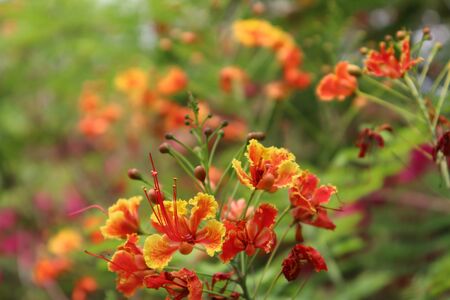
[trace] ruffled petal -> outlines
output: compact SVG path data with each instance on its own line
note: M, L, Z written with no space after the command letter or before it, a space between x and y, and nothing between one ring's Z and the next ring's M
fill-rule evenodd
M253 186L251 177L243 170L241 162L235 159L232 161L232 165L235 170L239 180L240 180L241 183L253 190L255 187Z
M165 235L154 234L147 237L145 241L144 248L144 258L146 263L149 268L156 269L161 269L165 267L169 262L172 258L173 254L177 251L179 247L178 243L171 242Z
M209 256L213 256L215 252L219 252L222 248L223 240L225 233L225 226L220 222L214 219L212 220L208 220L205 225L197 234L196 243L200 243L205 247L206 251Z
M259 143L256 139L251 139L253 140L250 140L248 145L246 155L249 161L251 167L259 164L266 150L263 145Z
M192 205L190 220L191 230L195 232L197 230L198 226L202 220L204 220L215 217L218 206L214 196L203 193L198 193L193 199L189 200L189 204Z
M271 227L275 222L275 218L276 218L278 212L277 208L273 205L268 203L264 203L260 205L259 205L251 221L253 223L257 225L260 230L263 228L267 227Z
M295 176L299 174L300 170L299 166L293 161L283 161L285 162L281 163L277 171L277 176L275 180L274 185L278 187L284 187L288 186L292 184L293 178L295 178Z

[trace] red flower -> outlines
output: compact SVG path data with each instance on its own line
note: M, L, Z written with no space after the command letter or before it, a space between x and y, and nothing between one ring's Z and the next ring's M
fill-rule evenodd
M447 131L440 137L437 144L433 149L432 156L433 154L433 160L436 161L438 152L440 151L446 157L450 157L450 131Z
M295 280L299 276L301 271L303 270L307 271L313 269L317 272L324 270L324 272L328 270L325 262L323 258L318 251L311 247L302 245L303 244L297 244L291 251L286 259L282 262L282 271L286 279L289 281Z
M313 226L332 230L335 228L335 224L329 219L326 208L321 205L329 202L331 195L337 192L336 187L329 185L323 185L319 186L319 179L314 175L305 170L294 182L293 186L289 190L289 198L293 207L292 214L297 225L297 232L296 237L299 242L303 240L301 232L301 223L309 224Z
M75 286L72 292L72 300L86 300L88 294L94 292L97 288L97 282L94 277L89 276L85 276L81 278L75 283Z
M410 53L410 43L409 36L402 41L400 57L397 58L393 43L389 43L389 48L386 49L386 42L381 42L379 46L380 47L380 51L371 50L368 54L365 63L366 68L369 73L375 76L380 77L387 77L395 79L401 77L411 68L416 64L422 60L420 59L411 60Z
M352 75L348 72L348 62L342 61L336 65L334 74L329 74L322 78L317 87L316 92L317 96L322 100L327 101L333 100L335 98L342 101L347 97L353 94L357 87L357 79Z
M234 258L239 252L244 251L250 256L254 254L257 248L264 250L267 253L271 252L276 243L276 235L273 229L273 227L277 213L277 209L273 205L265 203L260 205L256 210L252 218L247 221L225 221L225 225L227 232L220 257L223 262L227 262Z
M116 285L117 290L124 294L125 296L129 297L133 295L137 289L143 287L145 278L157 273L153 270L148 268L145 262L142 250L137 244L139 238L136 234L128 235L127 241L122 245L118 247L111 260L108 259L103 256L96 256L109 262L108 264L108 268L111 272L115 272L117 274Z
M374 143L378 145L378 147L383 148L384 146L384 140L380 133L383 131L392 131L391 125L385 124L378 127L374 130L367 128L363 129L359 134L356 144L360 149L358 156L359 158L363 158L369 150Z
M179 271L171 272L163 272L159 275L147 276L145 279L145 284L147 288L151 288L158 289L161 287L167 290L168 294L174 298L172 299L178 300L182 299L186 297L190 300L202 300L202 291L203 285L196 274L194 272L184 268Z

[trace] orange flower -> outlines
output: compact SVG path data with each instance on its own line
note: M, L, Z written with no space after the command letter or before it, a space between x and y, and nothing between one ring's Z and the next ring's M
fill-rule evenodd
M259 46L269 48L271 48L275 50L284 46L294 45L294 42L291 36L280 29L272 25L268 22L263 20L253 19L249 19L245 20L236 21L233 25L233 30L235 38L241 43L246 46L251 47Z
M336 193L337 189L331 185L323 185L319 186L319 179L313 174L305 171L295 179L293 185L289 190L289 198L293 208L292 210L292 214L297 225L296 237L298 241L303 241L301 223L307 224L318 227L332 230L337 226L328 218L327 209L322 205L329 202L331 196Z
M153 227L162 234L154 234L147 237L144 247L144 254L147 265L151 268L158 269L164 268L170 261L174 253L178 250L183 254L188 254L192 251L194 244L200 244L204 246L208 255L212 256L217 252L221 250L225 231L223 224L214 219L218 205L213 196L199 192L194 198L187 201L182 200L164 201L158 187L158 184L154 184L158 203L153 209L154 212L151 218ZM203 228L199 229L201 221L205 221ZM189 217L188 216L188 203L191 207Z
M142 249L137 245L139 238L136 233L127 236L127 240L123 245L119 246L117 250L112 257L111 260L103 256L93 255L97 257L108 261L108 268L110 272L115 272L117 276L116 285L117 290L125 295L125 296L130 297L134 294L137 289L144 286L145 278L157 273L153 270L148 268L144 259Z
M105 238L111 238L124 239L128 236L126 235L135 233L139 231L139 220L138 209L143 197L138 196L127 199L120 199L112 206L108 210L108 218L105 225L100 228L102 233Z
M72 263L68 259L64 258L56 258L54 259L40 259L36 264L33 271L33 279L36 284L40 285L44 285L55 280L59 276L64 272L70 269Z
M221 69L220 74L220 86L222 90L226 93L228 93L232 92L233 86L236 84L242 87L244 83L248 82L248 77L244 70L238 67L234 66L228 66Z
M294 176L298 174L300 170L298 165L296 164L294 155L285 149L281 148L271 147L267 148L262 145L256 140L252 139L247 147L246 157L248 158L250 164L249 169L250 174L248 174L243 170L241 162L235 159L231 162L235 170L241 183L252 189L261 189L270 192L274 192L280 188L286 187L290 185Z
M220 259L224 262L228 262L236 256L239 252L244 251L250 256L254 254L257 248L264 250L267 254L271 252L276 243L276 235L273 229L273 227L277 213L277 209L271 204L264 203L259 206L251 219L247 221L225 221L225 224L227 232Z
M288 96L289 90L289 89L284 82L278 81L274 81L276 82L271 82L269 83L265 86L264 91L265 95L270 99L279 101L284 99Z
M48 250L54 254L62 256L67 254L75 250L80 249L82 242L82 238L80 234L76 230L67 228L61 230L54 236L50 239L48 243Z
M389 48L386 49L386 42L381 42L379 46L380 51L371 50L368 54L365 63L368 73L378 77L387 77L395 79L401 77L416 64L422 60L420 58L411 60L410 49L410 40L408 36L407 38L402 39L400 57L397 58L393 43L389 43Z
M72 292L72 300L86 300L87 298L87 294L90 293L94 292L97 288L97 282L94 277L89 276L85 276L81 278L75 283L75 286Z
M164 95L169 95L174 94L184 89L187 85L188 80L187 76L184 71L177 67L171 67L168 72L163 78L158 81L157 88L158 92Z
M107 131L110 126L110 124L106 119L99 117L90 116L86 116L80 120L78 126L80 131L85 135L89 137L96 137L102 135Z
M101 99L97 92L96 92L91 88L84 88L82 92L81 96L79 100L79 106L81 111L85 113L89 113L90 112L95 111L100 107L101 103Z
M333 100L335 98L342 101L347 97L353 94L357 87L357 79L348 72L348 62L342 61L336 65L334 74L329 74L322 78L317 87L316 92L317 96L322 100L327 101Z
M115 85L118 90L130 95L140 94L147 88L148 84L148 74L143 70L139 68L131 68L118 75L115 79Z

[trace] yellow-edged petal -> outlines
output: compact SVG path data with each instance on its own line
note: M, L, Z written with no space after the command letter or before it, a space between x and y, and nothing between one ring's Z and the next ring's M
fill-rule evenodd
M154 234L147 237L145 241L143 250L145 262L148 267L154 269L160 270L167 266L171 259L173 255L179 248L179 244L171 242L165 235Z
M187 213L187 206L188 202L184 200L176 200L177 210L177 215L180 216L185 216ZM173 215L173 210L174 206L173 205L173 201L167 200L166 199L163 203L165 208L167 212ZM154 213L151 216L151 220L156 223L159 224L158 220ZM156 213L160 214L161 213L161 209L159 205L155 205L154 210L155 208Z
M213 257L215 252L221 251L224 237L226 232L224 225L216 219L212 219L207 221L204 227L198 232L196 241L204 246L208 255Z
M237 176L241 183L253 190L255 188L252 184L251 178L246 174L242 167L242 166L241 162L235 159L233 159L232 164L232 166L236 172Z

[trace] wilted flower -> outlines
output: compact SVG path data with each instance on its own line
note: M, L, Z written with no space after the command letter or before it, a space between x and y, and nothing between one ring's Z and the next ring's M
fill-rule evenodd
M314 269L316 272L328 270L325 262L323 258L317 250L311 247L302 245L303 244L296 244L291 251L286 259L282 262L282 271L286 279L289 281L295 280L299 276L301 271Z
M438 152L440 152L446 157L450 157L450 131L448 131L443 134L442 134L433 150L432 154L434 161L436 161Z
M256 140L252 139L247 147L246 156L250 164L249 169L249 174L246 173L242 167L242 163L235 159L231 162L235 170L241 183L252 189L258 189L265 190L269 192L274 192L280 188L286 187L290 185L293 177L299 173L299 167L295 162L295 156L284 148L271 147L267 148L262 145Z
M316 93L320 100L328 101L332 100L336 98L341 101L347 97L353 94L357 87L357 79L352 75L348 72L348 62L342 61L337 64L335 68L335 73L329 74L322 78L317 87Z
M271 252L276 243L276 235L273 229L273 227L277 213L277 209L271 204L264 203L257 208L252 218L246 221L245 220L235 221L226 221L224 222L227 232L220 257L223 262L227 262L234 258L239 252L245 251L248 256L253 255L258 248L263 250L267 253Z
M378 147L383 148L384 146L384 139L381 134L382 131L392 131L392 127L387 124L383 124L374 130L367 128L363 129L359 134L356 144L356 146L360 148L359 152L358 157L361 158L365 157L370 148L374 143L378 145Z
M138 209L143 197L137 196L126 199L120 199L112 206L108 210L108 218L105 225L100 228L102 233L105 238L111 238L124 239L130 234L137 233L139 230L139 220Z

